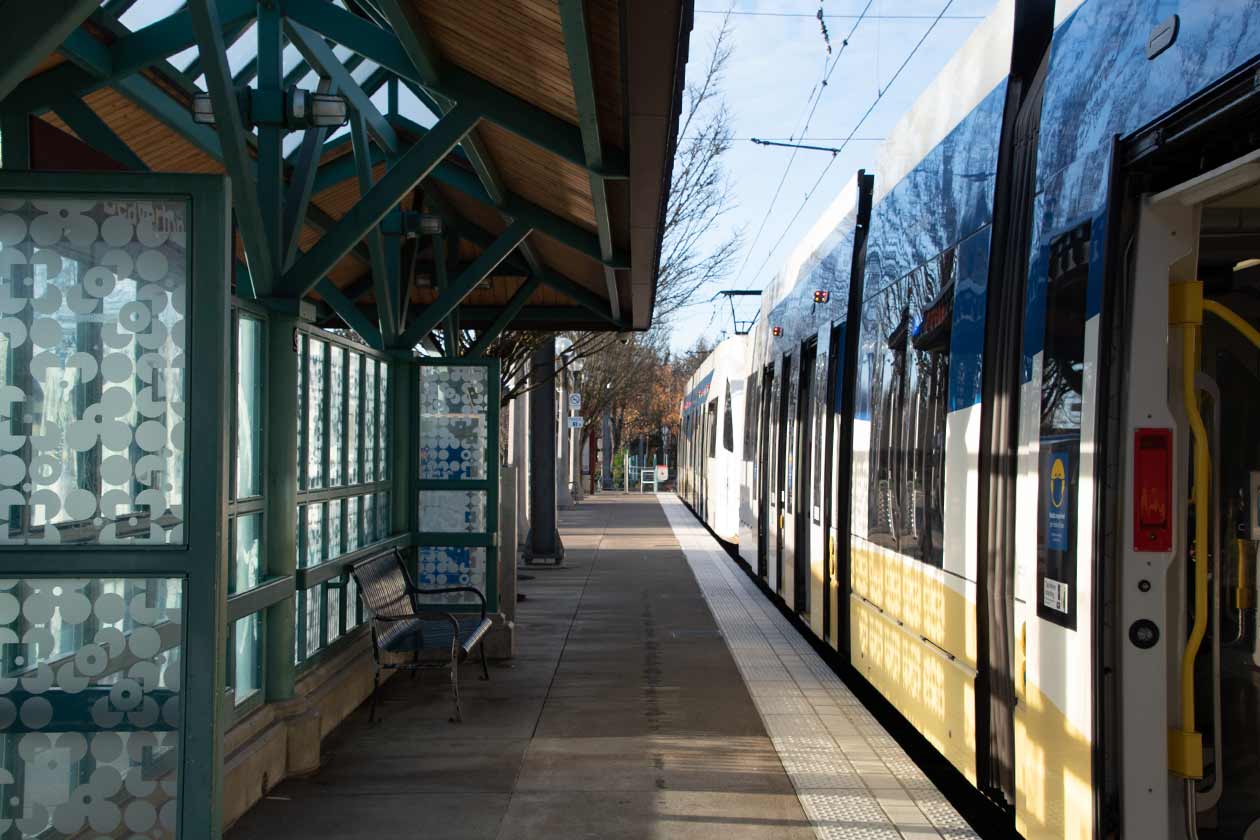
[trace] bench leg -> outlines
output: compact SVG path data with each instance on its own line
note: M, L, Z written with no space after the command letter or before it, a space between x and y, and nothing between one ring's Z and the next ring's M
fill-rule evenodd
M482 680L488 681L490 678L488 671L488 667L486 649L484 644L479 644L481 659L481 664L483 672Z
M452 643L451 660L450 671L455 713L449 722L456 723L462 723L462 718L459 697L458 672L459 661L458 656L459 649L457 641Z
M371 695L369 717L369 723L375 722L375 713L379 690L379 679L380 669L378 664L374 672L373 688Z

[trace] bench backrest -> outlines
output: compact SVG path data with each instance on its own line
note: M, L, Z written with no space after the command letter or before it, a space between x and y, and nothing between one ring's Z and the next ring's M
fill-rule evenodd
M389 616L406 616L413 614L413 606L408 593L409 583L401 558L396 551L388 551L357 563L351 569L364 604L374 615Z

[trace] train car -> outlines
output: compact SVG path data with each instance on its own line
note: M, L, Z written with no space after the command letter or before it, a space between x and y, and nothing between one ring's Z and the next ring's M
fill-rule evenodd
M890 134L872 168L856 174L770 283L744 353L745 424L738 469L739 555L810 631L834 647L1028 838L1260 838L1260 618L1256 612L1260 503L1260 138L1260 3L1241 0L1010 0L999 3Z
M679 494L698 516L705 521L720 539L733 544L738 540L738 504L740 488L740 445L744 430L744 404L745 336L733 336L721 342L702 363L686 384L686 391L681 408L682 429L679 444Z

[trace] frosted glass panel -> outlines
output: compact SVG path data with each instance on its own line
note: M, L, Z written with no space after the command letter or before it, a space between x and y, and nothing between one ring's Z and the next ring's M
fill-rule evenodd
M186 246L187 202L160 200L73 200L8 198L0 202L0 542L21 544L140 545L183 543L186 449L185 301L189 260Z
M0 627L0 742L4 757L0 770L5 792L0 805L0 828L7 829L6 837L122 837L175 838L177 819L178 769L180 765L183 590L179 578L40 579L0 579L0 617L24 616L27 625L20 640L12 626Z
M482 479L486 478L487 420L487 370L481 367L453 366L421 366L420 374L420 479Z
M422 531L471 533L484 531L486 527L485 512L488 494L484 491L421 491L420 496L420 519L419 526Z
M486 549L482 547L419 547L418 552L419 567L416 585L422 588L437 588L459 586L470 586L486 592ZM432 602L479 604L475 596L468 593L454 593L438 596L423 595L425 603Z
M308 488L320 488L324 486L325 425L327 417L327 402L325 398L326 370L326 345L319 341L308 339L308 388L306 393L308 426L306 455L307 455Z

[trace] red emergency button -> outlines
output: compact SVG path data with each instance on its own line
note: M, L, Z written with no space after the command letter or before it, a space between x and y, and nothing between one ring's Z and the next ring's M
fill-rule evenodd
M1144 428L1135 430L1133 501L1134 517L1134 551L1164 552L1172 550L1172 432L1166 428Z

